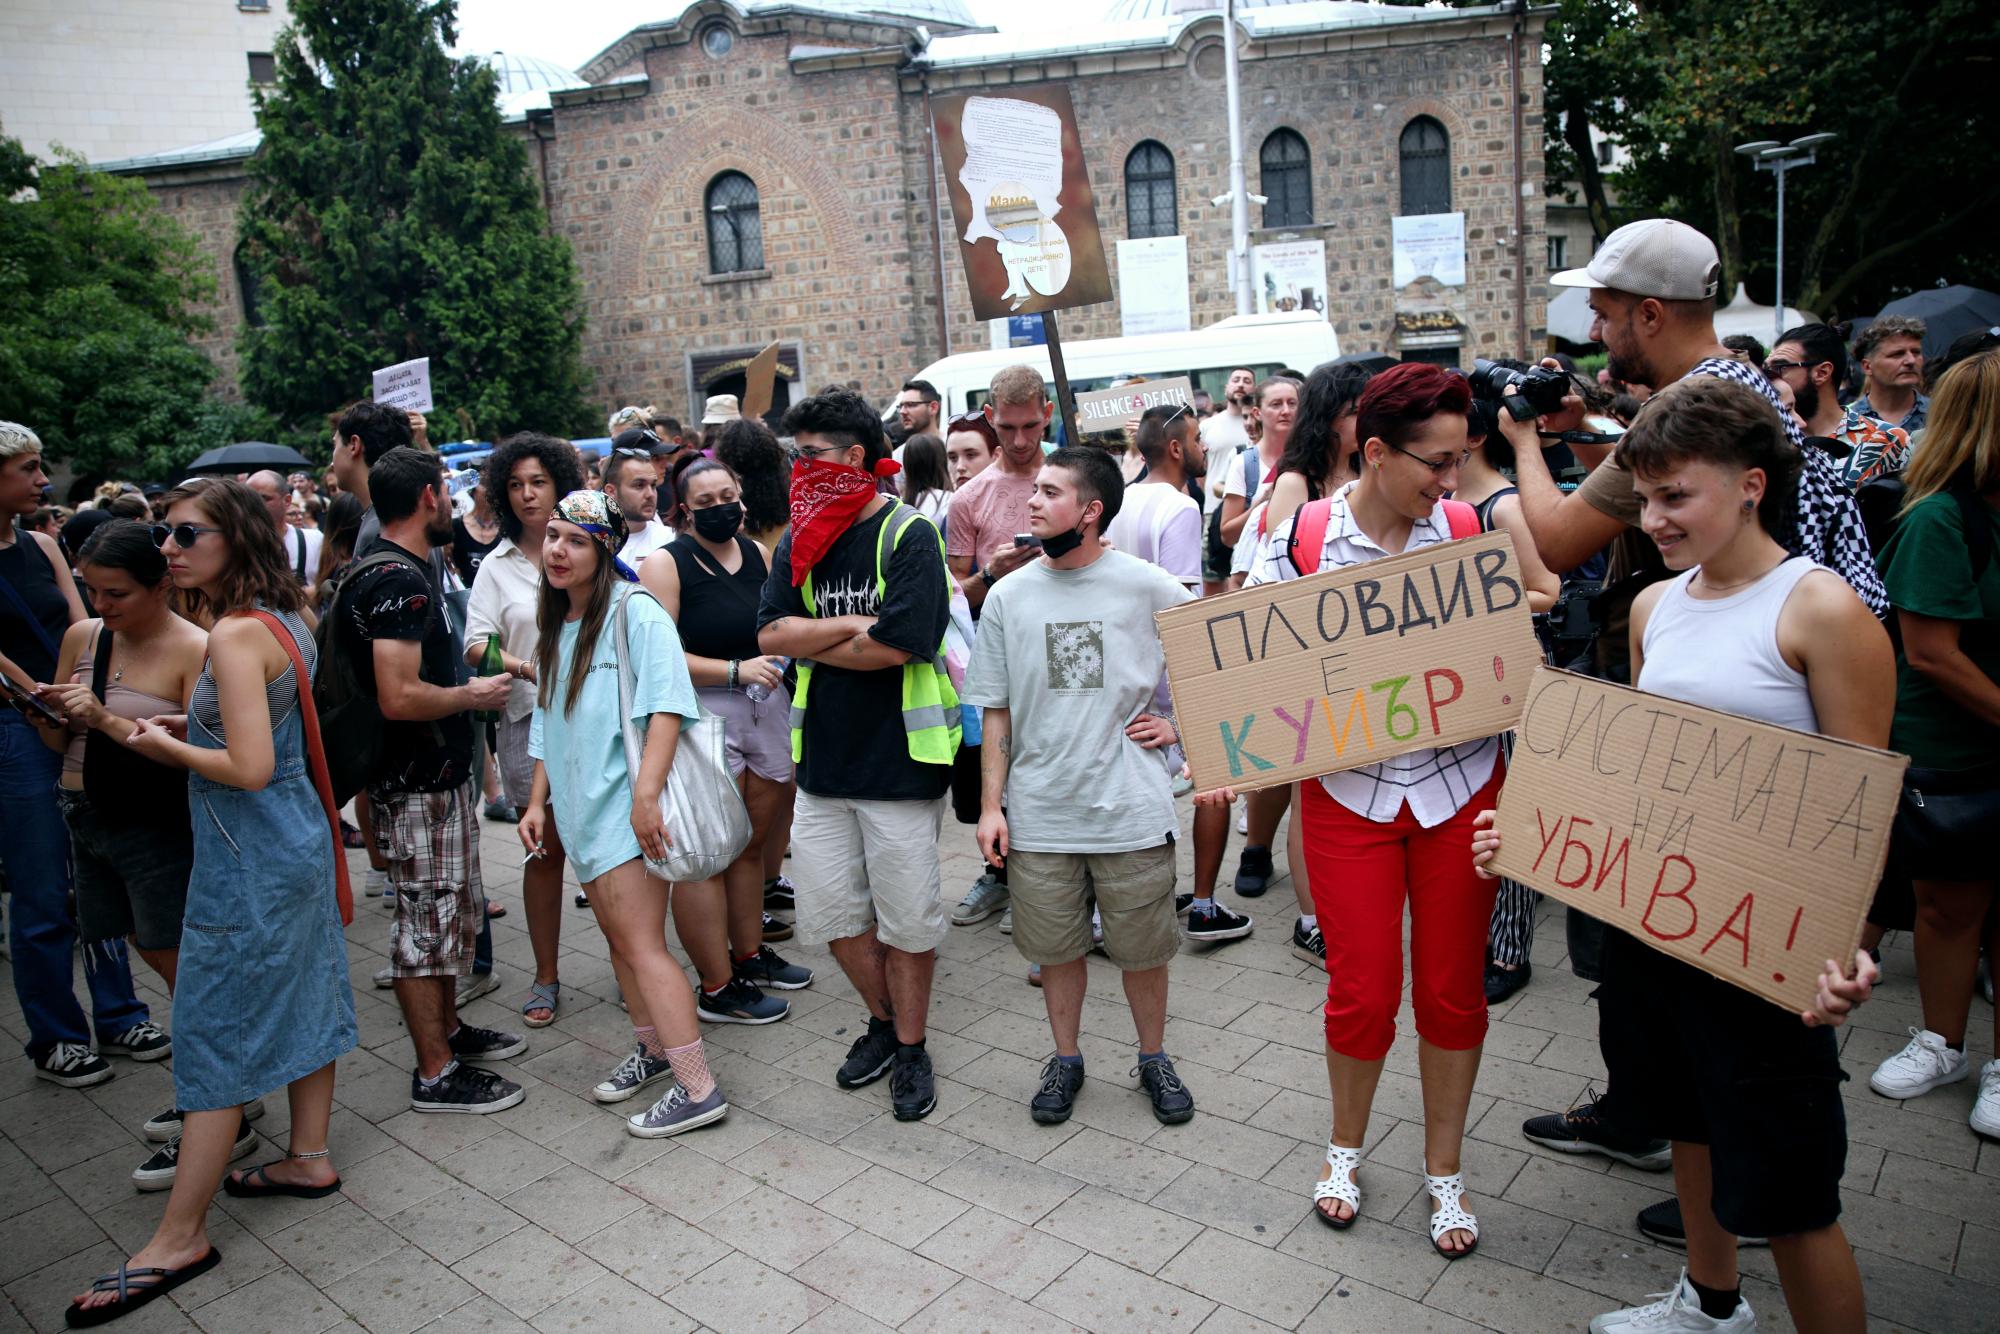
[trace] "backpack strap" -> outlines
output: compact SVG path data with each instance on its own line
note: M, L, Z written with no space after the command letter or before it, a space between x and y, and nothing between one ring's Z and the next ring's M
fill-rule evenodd
M1450 539L1456 540L1479 535L1482 531L1479 513L1472 505L1451 499L1447 499L1441 502L1445 512Z
M104 702L109 673L109 659L112 649L113 633L110 628L101 626L93 656L91 690L100 703Z
M321 736L310 676L296 642L289 629L280 619L267 611L251 609L231 614L254 617L266 624L289 659L294 672L296 691L312 778L330 827L333 865L336 879L336 899L343 926L351 925L353 918L353 899L342 838L339 811L334 801L331 780Z
M1323 553L1324 540L1330 521L1332 498L1308 501L1296 512L1286 554L1300 575L1310 574L1317 570Z

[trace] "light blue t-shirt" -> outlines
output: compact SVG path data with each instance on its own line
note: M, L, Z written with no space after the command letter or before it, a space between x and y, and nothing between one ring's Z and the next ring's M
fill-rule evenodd
M563 707L575 655L579 621L562 627L550 707L537 704L532 717L528 752L545 765L556 822L578 882L588 882L642 853L631 826L632 788L620 728L614 607L607 612L575 711L565 714ZM676 627L663 608L650 596L637 596L628 608L628 646L636 677L632 713L644 734L646 718L654 714L676 714L691 723L701 716ZM619 588L613 597L630 597L629 588Z

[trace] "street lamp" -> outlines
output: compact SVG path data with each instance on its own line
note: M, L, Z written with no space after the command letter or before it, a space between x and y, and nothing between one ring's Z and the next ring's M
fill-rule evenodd
M1772 172L1776 176L1777 194L1777 232L1775 324L1774 340L1782 337L1785 324L1784 279L1785 177L1789 170L1814 164L1817 149L1839 137L1832 132L1819 132L1803 136L1786 145L1765 139L1735 146L1734 152L1751 158L1755 170Z

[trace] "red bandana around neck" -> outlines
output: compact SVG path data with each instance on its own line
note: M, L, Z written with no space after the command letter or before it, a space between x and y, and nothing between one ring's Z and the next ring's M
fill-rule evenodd
M791 580L794 587L802 585L808 573L834 542L878 494L877 478L893 476L902 469L891 458L876 463L873 473L829 461L801 459L793 465L790 495Z

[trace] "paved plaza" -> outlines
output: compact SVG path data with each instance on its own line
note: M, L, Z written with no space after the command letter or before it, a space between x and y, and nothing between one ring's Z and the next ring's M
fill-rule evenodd
M885 1082L848 1094L832 1078L864 1016L825 952L778 947L821 973L784 1023L706 1028L712 1062L734 1109L724 1124L663 1142L628 1137L621 1118L644 1104L598 1107L586 1094L632 1046L600 936L588 912L565 905L562 1014L505 1073L529 1089L524 1105L489 1117L414 1115L409 1109L411 1051L391 995L370 985L386 951L388 913L365 903L347 934L363 1045L340 1061L331 1146L346 1189L320 1202L218 1200L210 1231L225 1263L114 1327L125 1334L160 1331L560 1331L1193 1330L1535 1331L1583 1328L1591 1316L1671 1285L1682 1257L1638 1237L1634 1213L1663 1196L1669 1178L1542 1150L1519 1136L1523 1117L1569 1105L1602 1077L1589 987L1566 971L1561 918L1544 904L1533 985L1496 1011L1475 1095L1464 1165L1484 1234L1477 1255L1450 1265L1429 1248L1421 1183L1421 1102L1407 1008L1368 1136L1361 1224L1336 1234L1309 1216L1329 1120L1319 1012L1323 980L1289 951L1292 893L1283 879L1245 908L1260 919L1253 939L1184 953L1173 966L1168 1045L1199 1104L1191 1124L1160 1127L1136 1087L1134 1037L1113 969L1094 957L1082 1039L1090 1076L1068 1125L1035 1126L1024 1107L1052 1045L1038 993L996 919L950 933L938 964L929 1045L938 1073L938 1109L920 1125L891 1119ZM1842 1033L1850 1139L1844 1221L1866 1278L1875 1327L1943 1333L2000 1329L2000 1147L1967 1129L1971 1081L1901 1105L1870 1094L1865 1076L1919 1022L1908 939L1891 937L1885 985ZM136 1193L128 1176L146 1154L139 1124L173 1102L169 1070L115 1059L116 1079L81 1093L38 1083L17 1047L25 1032L9 985L0 1006L10 1056L0 1066L0 1329L61 1329L63 1302L149 1236L167 1196ZM531 976L512 829L485 825L485 884L510 913L493 927L504 987L469 1009L474 1022L519 1029L518 1002ZM1768 1250L1744 1252L1745 1290L1765 1330L1789 1330ZM946 886L952 900L977 875L969 830L947 826ZM281 1093L260 1122L259 1161L283 1150L287 1114ZM1971 1049L1987 1059L1992 1011L1975 1001ZM153 975L134 965L169 1030L172 1016Z

